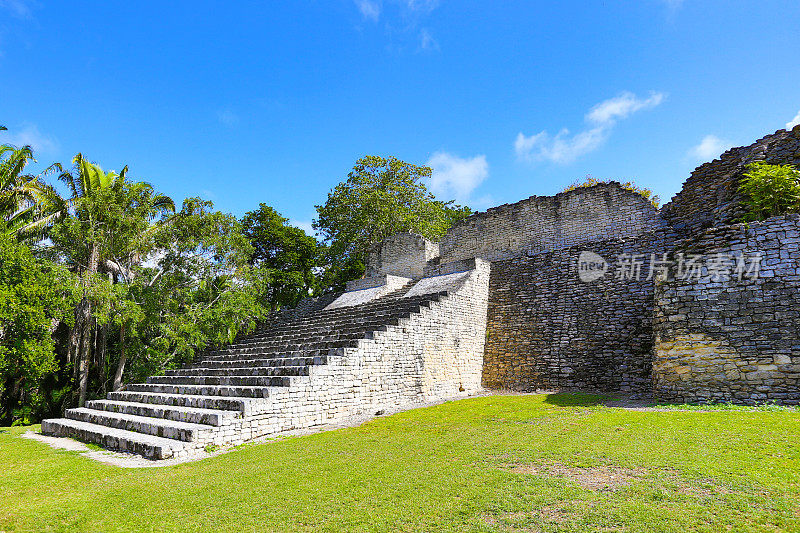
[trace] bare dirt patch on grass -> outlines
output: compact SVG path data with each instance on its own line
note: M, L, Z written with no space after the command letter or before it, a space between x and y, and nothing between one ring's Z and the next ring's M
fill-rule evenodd
M580 522L583 517L594 508L597 502L581 500L566 500L560 503L547 505L526 511L508 512L495 515L484 515L483 519L486 524L500 529L504 531L511 531L540 532L544 529L548 531L554 527L560 530L565 527L570 530L574 529L575 525Z
M591 490L614 490L628 485L632 482L647 476L647 471L607 465L588 467L573 467L559 463L553 463L539 464L531 463L529 464L514 464L504 465L504 469L517 474L535 475L541 477L560 477L569 479L584 488Z

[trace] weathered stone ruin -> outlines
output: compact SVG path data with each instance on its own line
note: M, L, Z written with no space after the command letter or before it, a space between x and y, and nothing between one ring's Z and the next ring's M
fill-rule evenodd
M158 459L189 454L210 444L236 444L264 436L471 394L483 389L538 390L573 390L623 392L677 402L715 401L800 403L800 215L786 215L751 224L740 223L743 212L737 189L746 165L754 160L800 165L800 127L767 136L749 147L735 148L696 169L678 194L659 211L640 195L613 182L573 190L549 197L533 197L476 214L455 225L438 244L412 234L397 234L375 247L368 260L366 278L349 283L347 292L302 302L298 308L277 313L255 333L203 356L192 365L133 385L41 425L44 433L71 436Z

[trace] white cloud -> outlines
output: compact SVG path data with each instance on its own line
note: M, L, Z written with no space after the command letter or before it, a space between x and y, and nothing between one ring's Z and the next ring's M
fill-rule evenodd
M409 11L415 12L430 13L439 6L439 0L405 0L405 5Z
M547 160L555 163L564 164L571 162L579 157L596 149L607 139L608 129L604 127L596 127L571 136L566 128L562 130L554 137L544 131L526 138L520 131L515 141L514 146L518 157L529 161L538 160Z
M436 51L441 50L438 43L427 29L422 29L420 33L420 44L419 49L423 51L433 50Z
M379 19L381 11L381 6L379 2L371 0L354 0L356 5L364 18L369 20L376 21Z
M289 225L296 227L305 231L308 235L313 236L316 234L316 231L313 229L311 221L290 220Z
M729 148L733 146L729 141L721 139L713 135L708 135L703 138L699 144L690 149L688 155L698 161L704 162L712 160L720 155Z
M651 93L650 97L646 99L639 99L632 92L625 91L618 96L604 101L594 106L586 116L587 121L600 125L613 125L617 120L626 118L636 111L653 107L658 105L663 102L665 95L662 93Z
M514 143L514 149L519 159L530 161L545 160L561 164L566 164L585 154L595 150L605 142L618 120L624 119L638 111L658 106L666 98L663 93L652 92L648 98L638 98L633 93L625 91L619 95L597 104L585 115L584 121L591 126L573 135L565 128L554 136L545 131L526 137L521 131L517 136Z
M239 116L229 109L224 109L217 112L217 117L219 122L225 126L230 127L237 125L240 121Z
M489 173L485 155L480 155L470 158L463 158L441 151L433 154L425 164L433 169L430 185L431 191L440 197L453 198L460 203L467 202L473 190L487 178Z
M789 122L786 125L786 129L789 130L800 124L800 111L798 111L797 115Z
M0 142L18 147L29 145L34 149L34 155L42 154L49 155L54 155L58 153L60 146L57 140L51 137L42 134L36 125L28 123L24 123L20 129L11 128L7 131L0 132Z

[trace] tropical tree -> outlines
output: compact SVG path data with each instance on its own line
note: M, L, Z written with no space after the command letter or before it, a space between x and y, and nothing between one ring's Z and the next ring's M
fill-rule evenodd
M358 160L346 181L339 184L330 192L324 205L316 206L318 217L313 224L328 245L326 256L327 269L325 285L334 289L339 288L347 281L363 275L365 256L370 247L395 233L407 231L415 232L433 240L440 240L452 224L471 214L470 208L438 200L429 192L424 183L432 174L432 168L407 163L393 157L366 156Z
M130 278L133 271L131 267L147 256L154 243L155 231L150 225L157 217L174 212L174 203L169 197L156 193L148 183L127 181L127 165L120 173L103 171L101 167L88 161L79 152L73 160L73 172L63 172L59 178L69 187L71 195L69 202L71 216L52 230L53 242L67 263L81 275L84 289L82 298L75 310L74 324L70 331L67 348L67 362L75 365L78 382L78 405L84 405L87 394L95 318L92 314L93 301L90 297L99 273L106 275L110 281ZM101 353L97 360L104 362L106 337L104 333L99 344Z
M120 286L119 306L124 306L115 315L115 322L127 333L120 361L130 361L130 375L140 378L192 360L198 351L210 345L232 342L238 333L252 330L267 311L262 295L269 280L264 268L251 265L252 248L238 220L231 215L215 211L211 202L197 198L186 199L181 208L157 234L156 244L149 260L134 268L136 274L129 283ZM118 388L122 381L122 366L118 365L113 388Z
M31 162L35 162L33 151L29 145L19 148L4 143L0 148L0 232L22 241L33 241L42 239L48 230L66 211L66 204L54 188L44 181L45 176L62 170L58 163L51 165L39 174L35 175L25 173L25 169ZM6 129L0 125L0 130Z
M43 378L57 370L58 366L54 351L53 326L60 321L69 319L77 297L75 280L68 270L51 262L36 258L26 246L5 235L0 234L0 425L8 425L12 423L33 423L46 408L46 391L43 386Z
M289 225L289 220L269 206L261 202L258 209L245 214L241 222L244 235L248 238L253 249L250 259L251 264L260 267L265 278L263 282L263 297L271 309L283 306L293 306L303 297L313 292L316 286L315 270L319 253L319 246L315 238L308 235L301 229Z

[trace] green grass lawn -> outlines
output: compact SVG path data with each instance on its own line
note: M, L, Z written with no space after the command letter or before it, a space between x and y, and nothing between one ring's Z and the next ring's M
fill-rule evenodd
M512 395L475 398L380 418L362 426L248 446L209 459L165 468L121 469L20 437L28 428L0 428L0 531L460 531L800 531L800 414L796 411L634 411L598 406L597 397L582 395Z

